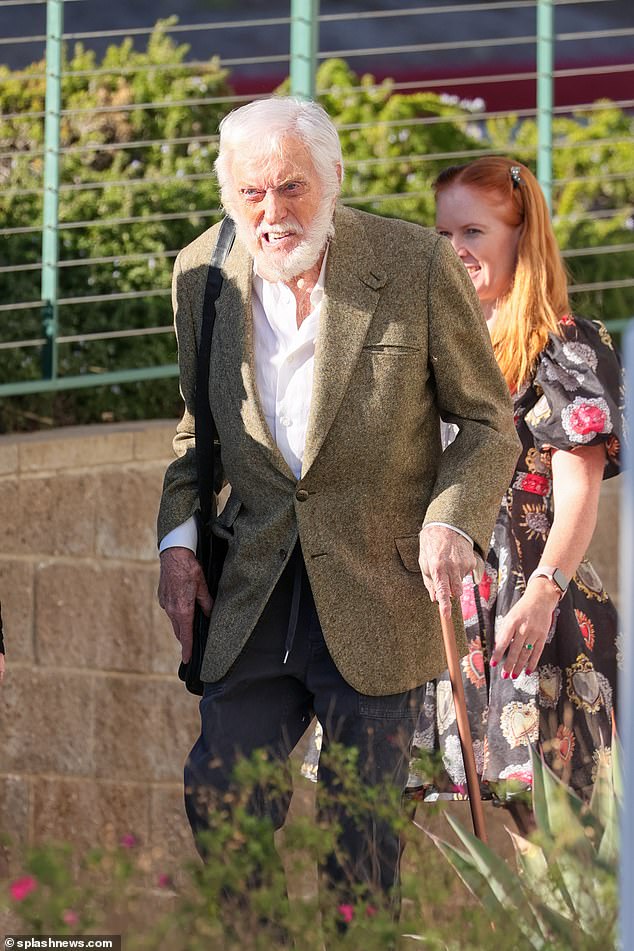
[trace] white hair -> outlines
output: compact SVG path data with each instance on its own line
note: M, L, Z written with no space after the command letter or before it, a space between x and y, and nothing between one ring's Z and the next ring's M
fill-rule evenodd
M290 97L273 97L252 102L232 111L221 121L219 150L215 165L223 203L226 208L232 185L231 170L231 158L234 152L268 158L282 154L284 140L291 136L300 140L308 150L324 191L324 197L334 197L339 193L343 168L341 146L336 127L324 109L316 102Z

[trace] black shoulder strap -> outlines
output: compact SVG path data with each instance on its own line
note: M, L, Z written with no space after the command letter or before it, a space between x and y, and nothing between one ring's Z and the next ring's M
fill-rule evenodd
M235 226L232 218L226 217L221 224L217 242L212 253L208 271L204 297L202 326L197 368L195 407L196 456L201 516L203 526L208 526L212 512L212 500L214 484L214 467L215 445L218 441L218 435L209 401L209 379L211 348L216 312L215 304L221 292L223 281L222 266L232 247L235 235Z

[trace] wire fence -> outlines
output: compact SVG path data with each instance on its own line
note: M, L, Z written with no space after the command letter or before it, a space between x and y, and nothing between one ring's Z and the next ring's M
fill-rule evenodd
M634 172L631 161L634 60L631 55L633 28L619 18L620 0L526 0L405 6L401 9L318 12L318 0L291 0L286 15L137 25L114 29L81 29L76 23L99 22L99 6L95 0L0 0L0 26L28 8L28 30L0 36L0 53L13 67L0 67L0 170L2 219L0 223L0 396L25 395L169 379L177 374L170 308L170 273L177 250L221 216L213 171L219 121L231 108L271 91L290 72L292 90L320 97L339 126L346 160L344 201L367 210L432 225L431 181L443 166L485 154L511 154L535 167L552 205L555 226L570 270L575 305L619 333L634 310L634 278L627 263L634 248ZM201 37L218 55L205 58L199 54Z

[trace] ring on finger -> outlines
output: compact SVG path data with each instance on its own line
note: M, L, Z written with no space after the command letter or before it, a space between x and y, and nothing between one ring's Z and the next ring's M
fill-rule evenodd
M525 643L524 645L524 649L530 652L534 649L534 645L531 643Z

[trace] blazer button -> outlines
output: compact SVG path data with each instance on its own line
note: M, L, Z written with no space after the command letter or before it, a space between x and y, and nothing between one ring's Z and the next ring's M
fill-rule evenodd
M296 492L296 499L301 502L308 500L309 496L309 492L304 489L298 489Z

